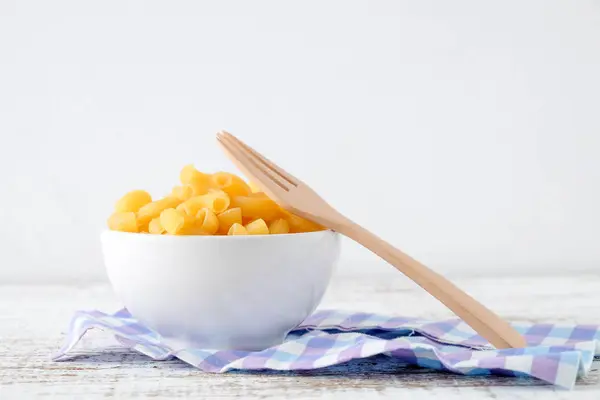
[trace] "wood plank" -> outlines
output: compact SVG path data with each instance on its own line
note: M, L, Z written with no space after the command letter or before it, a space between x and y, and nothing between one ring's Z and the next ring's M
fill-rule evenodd
M310 372L250 374L246 373L208 374L193 369L178 361L154 362L143 356L124 350L91 352L69 363L53 363L49 358L62 342L69 319L76 309L99 309L110 312L120 306L106 285L87 287L33 286L0 286L0 399L44 397L55 398L183 398L195 396L209 398L322 398L329 399L361 397L365 400L387 396L409 394L415 399L441 395L445 399L461 398L564 399L573 397L596 399L600 397L600 375L597 364L590 375L579 382L574 392L551 388L533 380L493 377L465 377L406 366L382 356ZM541 322L600 323L595 309L600 302L600 276L566 276L543 277L465 278L456 280L458 284L503 316L516 320ZM338 308L435 318L446 317L452 315L420 289L397 274L353 277L336 277L323 303L322 308ZM96 346L104 341L105 335L96 332L84 341L84 346Z

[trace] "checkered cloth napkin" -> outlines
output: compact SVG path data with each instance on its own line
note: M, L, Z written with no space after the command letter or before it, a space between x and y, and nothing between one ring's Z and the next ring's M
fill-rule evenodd
M515 328L526 337L528 348L496 350L459 319L431 321L402 317L392 317L374 314L342 311L319 311L311 316L288 335L283 344L257 352L199 349L174 350L165 345L160 336L139 323L125 309L111 315L96 311L75 313L65 343L54 359L60 362L76 356L74 348L89 329L99 328L113 333L121 344L156 360L163 360L175 357L203 371L220 373L232 370L310 370L342 363L355 359L383 354L408 364L465 375L494 375L534 377L557 386L572 389L578 376L584 376L589 372L595 355L600 355L597 341L600 337L600 325L514 324Z

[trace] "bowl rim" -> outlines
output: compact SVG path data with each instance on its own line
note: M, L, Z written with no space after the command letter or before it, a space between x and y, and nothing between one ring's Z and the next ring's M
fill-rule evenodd
M175 235L163 234L159 235L155 234L130 232L117 231L108 229L104 229L101 233L101 236L112 235L132 238L136 237L142 240L160 240L164 241L173 240L177 240L181 241L186 240L204 240L208 241L213 240L276 240L277 237L284 238L298 237L316 235L327 233L338 234L335 230L328 229L310 232L304 232L280 234L242 235ZM271 239L264 239L266 238L273 238Z

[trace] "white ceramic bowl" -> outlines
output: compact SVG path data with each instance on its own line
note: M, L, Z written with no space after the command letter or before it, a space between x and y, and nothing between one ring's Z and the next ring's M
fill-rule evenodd
M173 350L188 347L218 349L261 350L281 343L288 332L300 323L315 310L327 287L340 251L339 235L331 231L281 235L231 236L176 236L140 234L107 231L102 234L103 253L108 276L117 295L133 316L145 325L161 334Z

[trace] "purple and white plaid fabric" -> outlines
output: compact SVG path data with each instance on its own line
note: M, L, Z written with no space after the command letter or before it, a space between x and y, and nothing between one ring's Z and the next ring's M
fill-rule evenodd
M382 354L412 365L464 375L530 376L567 389L574 387L577 377L584 376L590 371L595 354L600 354L597 343L600 336L600 325L514 324L515 328L525 336L529 347L520 349L496 350L459 319L431 321L402 317L392 317L375 314L328 310L317 312L290 333L283 344L258 352L199 349L172 350L165 345L158 334L141 325L125 309L111 315L96 311L75 313L65 343L54 359L58 361L67 360L77 355L74 349L78 342L89 329L98 328L111 332L124 346L157 360L163 360L175 357L203 371L220 373L232 370L310 370Z

